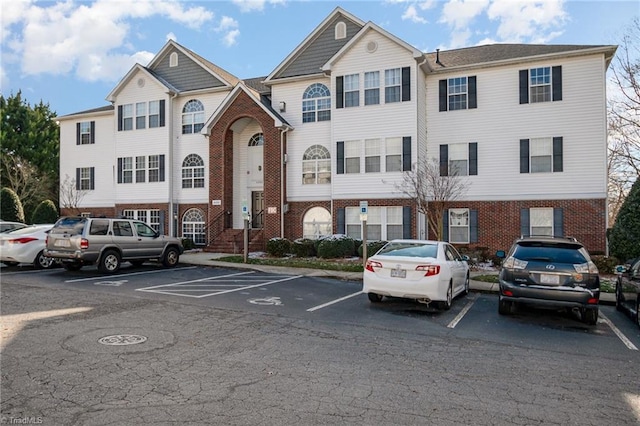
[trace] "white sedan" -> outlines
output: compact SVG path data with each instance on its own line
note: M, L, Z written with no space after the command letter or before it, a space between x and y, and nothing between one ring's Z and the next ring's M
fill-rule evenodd
M53 224L44 224L42 225L32 225L19 229L5 233L0 234L0 261L8 266L14 266L20 263L28 263L33 264L38 269L55 267L57 263L51 258L44 257L43 252L45 245L47 233L53 226Z
M363 278L363 292L367 294L370 302L380 302L383 296L387 296L414 299L422 303L430 304L435 302L440 309L448 310L451 306L453 298L460 294L467 294L469 290L469 269L467 256L461 256L457 250L447 242L420 240L393 240L388 243L374 255L367 260Z

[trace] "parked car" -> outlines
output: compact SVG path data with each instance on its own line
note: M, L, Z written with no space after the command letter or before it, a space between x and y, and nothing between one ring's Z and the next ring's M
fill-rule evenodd
M504 258L499 275L499 315L510 315L515 304L527 304L542 305L565 308L578 308L585 323L592 325L596 324L598 317L598 306L600 294L600 282L598 269L592 261L586 248L574 238L556 237L541 237L524 237L516 240L507 254L502 250L497 253L498 257Z
M439 241L417 240L392 240L381 248L376 254L368 258L363 276L363 292L367 294L371 302L380 302L384 296L414 299L419 302L428 304L435 303L442 309L447 310L451 307L453 298L460 294L467 294L469 290L469 274L468 257L460 255L456 249L448 243Z
M0 234L0 261L8 266L15 266L21 263L28 263L33 264L38 269L55 267L56 265L53 259L45 257L44 252L47 233L53 226L52 224L43 224L41 225L32 225L6 232Z
M66 270L78 270L85 265L97 264L100 271L108 273L115 273L120 267L122 262L127 261L137 266L148 260L160 261L165 267L175 267L179 262L179 256L183 253L184 249L181 242L178 238L162 235L143 222L121 218L103 218L63 217L58 220L49 233L46 245L45 256L60 261Z
M630 261L624 265L620 265L616 267L617 276L616 289L616 308L620 311L627 313L640 328L640 257Z
M17 229L23 228L27 226L26 224L18 222L4 221L0 221L0 233L3 233L11 231Z

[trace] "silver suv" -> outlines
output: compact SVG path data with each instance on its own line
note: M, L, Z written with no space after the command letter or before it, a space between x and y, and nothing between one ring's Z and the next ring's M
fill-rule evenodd
M79 270L83 265L97 264L100 271L108 273L115 273L120 267L122 262L127 261L134 265L139 265L148 260L155 260L160 262L166 267L173 267L178 264L180 255L185 250L178 238L161 235L145 223L135 220L112 218L62 217L57 221L47 236L46 247L44 251L45 256L59 260L66 270Z

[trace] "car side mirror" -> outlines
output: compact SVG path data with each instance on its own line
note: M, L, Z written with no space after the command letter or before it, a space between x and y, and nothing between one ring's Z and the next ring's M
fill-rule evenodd
M506 254L504 250L500 250L496 252L496 257L501 258L505 258L506 256Z
M627 270L625 266L623 265L617 265L615 268L615 270L616 272L621 274L627 272Z

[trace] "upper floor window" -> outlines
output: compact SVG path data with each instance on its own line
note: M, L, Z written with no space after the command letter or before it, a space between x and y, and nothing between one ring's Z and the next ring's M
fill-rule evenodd
M391 69L385 70L385 103L400 102L401 98L401 86L402 80L401 71L400 67L395 69Z
M133 104L124 104L126 105L122 105L122 129L120 130L133 130Z
M303 102L302 106L303 114L303 123L319 121L329 121L331 117L331 104L330 91L324 84L314 83L306 89L303 95Z
M182 164L182 188L204 188L204 162L201 157L195 154L189 154L184 160Z
M440 176L462 176L477 175L477 143L461 143L444 145L440 145Z
M386 138L385 155L385 172L397 172L403 170L403 162L402 158L403 152L403 139L399 137L395 138Z
M263 133L255 133L250 139L248 145L250 147L263 146L264 144L264 138Z
M335 39L337 40L346 38L347 34L346 28L346 24L343 22L338 22L335 27Z
M470 76L468 77L458 77L440 80L439 85L439 111L448 111L469 109L473 109L477 108L477 99L476 76Z
M368 139L364 140L364 173L411 171L411 137L392 137L384 139ZM337 156L336 167L337 165L336 175L345 174L360 173L363 141L359 140L354 140L350 141L341 141L337 142L336 150Z
M145 182L146 178L146 157L144 156L137 156L136 159L136 181L137 183L141 183Z
M150 182L164 182L165 178L165 155L151 155L147 157L141 156L135 156L135 173L136 183L144 183L147 174ZM134 157L121 157L117 159L117 183L133 183L134 169Z
M123 158L118 158L118 183L133 183L133 157L125 157Z
M534 173L563 172L563 137L554 137L552 138L540 138L524 139L520 140L520 173Z
M520 104L556 101L562 100L562 66L555 66L553 67L541 67L528 69L519 71Z
M344 153L345 169L345 173L349 174L356 173L360 173L360 170L361 142L356 140L357 141L344 141Z
M149 178L149 182L160 182L161 171L160 168L160 158L165 156L155 155L151 155L148 157L149 167L149 172L148 170Z
M355 107L359 106L359 74L353 74L344 76L344 107Z
M374 71L372 72L365 72L364 77L364 83L365 105L374 105L380 103L380 71Z
M135 113L135 129L145 129L148 123L148 128L165 127L165 100L157 100L148 102L141 102L134 104L126 104L118 106L118 131L134 130L134 115Z
M303 156L303 184L325 184L331 182L331 175L330 154L328 149L321 145L313 145L306 150Z
M88 122L82 122L76 123L76 145L95 144L95 121Z
M174 67L178 66L178 56L177 52L172 52L170 55L170 61L169 65L170 67Z
M144 129L146 126L146 102L139 102L141 103L136 103L136 129Z
M365 173L380 172L381 170L380 160L381 152L380 139L365 139Z
M160 101L149 101L149 128L153 128L160 127Z
M95 187L95 167L87 167L83 168L76 168L76 190L93 190Z
M182 134L187 134L198 133L204 125L205 117L203 104L198 100L190 100L184 105L182 113Z

